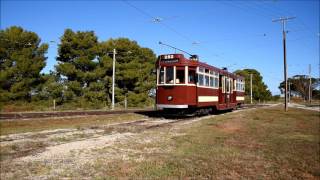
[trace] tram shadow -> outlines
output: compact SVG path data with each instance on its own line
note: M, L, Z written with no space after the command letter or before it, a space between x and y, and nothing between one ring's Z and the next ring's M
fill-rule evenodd
M220 110L218 111L216 110L208 112L196 113L178 112L167 111L161 110L155 110L153 111L144 111L136 112L134 113L146 116L147 116L150 118L155 118L174 119L188 119L193 118L206 116L213 115L219 115L227 113L233 111L231 110Z
M196 117L197 116L188 114L174 113L168 112L161 110L156 110L154 111L146 111L136 112L134 113L146 116L150 118L155 118L172 119L187 119L192 117Z

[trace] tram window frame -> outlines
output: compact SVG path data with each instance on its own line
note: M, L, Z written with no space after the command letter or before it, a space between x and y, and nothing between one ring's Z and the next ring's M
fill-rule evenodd
M226 77L225 83L227 84L225 84L226 88L226 93L230 93L230 82L229 78Z
M164 84L165 83L164 76L165 75L165 71L164 67L160 67L159 70L159 75L158 80L159 78L159 84Z
M202 67L198 67L197 78L198 76L198 86L203 87L208 87L214 89L218 89L219 87L219 73L216 72L216 71L206 68ZM200 79L200 75L204 77L203 78L201 77Z
M174 84L174 67L172 66L168 66L166 67L165 76L165 83L168 84Z
M196 76L196 70L194 69L190 69L189 67L188 72L188 84L196 84L197 83Z
M215 72L214 73L213 75L214 79L214 86L215 88L219 88L219 73Z
M183 66L177 66L176 69L176 82L174 83L179 84L185 84L185 67ZM177 81L178 80L180 81Z
M210 83L210 87L214 87L215 83L214 80L215 82L215 77L210 76L210 80L209 78Z
M199 86L204 86L204 75L202 74L198 74L198 82Z
M243 92L245 91L245 81L242 79L237 79L236 82L236 91Z
M205 75L204 81L205 79L204 85L208 87L210 86L209 81L209 76L207 75Z
M226 92L225 87L225 76L222 75L221 78L221 85L222 93L225 93Z

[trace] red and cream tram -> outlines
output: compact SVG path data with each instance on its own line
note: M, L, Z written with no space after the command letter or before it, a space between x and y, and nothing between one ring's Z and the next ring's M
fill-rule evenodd
M160 55L156 63L157 75L157 84L156 101L157 109L169 110L179 112L193 112L208 113L213 110L222 110L233 109L244 103L244 78L235 74L228 72L224 69L220 69L198 61L197 56L191 56L190 59L185 58L183 54L169 54L165 55Z

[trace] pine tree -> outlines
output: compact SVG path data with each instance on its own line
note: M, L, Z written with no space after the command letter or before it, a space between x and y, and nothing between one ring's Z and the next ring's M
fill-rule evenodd
M24 30L22 27L13 26L0 31L0 94L0 101L19 100L26 100L30 101L31 97L34 93L34 88L36 88L39 82L40 76L40 72L45 66L47 57L45 57L48 48L48 44L40 44L41 41L37 34L33 32Z
M136 41L132 41L126 38L120 38L116 39L110 39L104 42L101 42L100 49L100 61L102 65L101 67L105 69L106 75L108 77L112 77L112 60L109 52L111 52L115 48L117 52L116 57L116 89L115 96L117 102L122 102L127 95L128 99L128 106L142 106L148 104L150 99L148 96L150 90L155 87L155 76L156 75L152 74L154 68L154 64L156 60L156 56L151 49L145 48L139 46ZM108 80L109 96L111 99L111 85L112 81Z
M56 70L59 75L66 78L65 83L67 89L64 95L66 100L72 100L82 96L87 97L86 93L90 92L91 83L96 82L105 74L98 69L99 63L97 59L98 55L98 40L96 36L93 31L87 31L83 32L79 31L75 32L70 29L66 29L61 39L58 50L58 58L57 56L58 65L56 65Z

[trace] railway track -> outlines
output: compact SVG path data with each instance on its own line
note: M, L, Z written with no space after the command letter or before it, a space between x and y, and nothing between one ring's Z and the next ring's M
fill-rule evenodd
M215 116L224 113L223 111L220 112L215 114L196 116L170 116L168 119L163 116L156 111L149 111L147 115L149 116L149 118L144 120L139 120L130 122L107 125L108 126L104 129L109 128L111 132L112 131L131 132L138 132L146 130L159 128L177 125L181 123L182 124L186 123L186 124L205 119L214 117ZM254 108L267 106L269 105L247 105L242 107L237 109L240 111L241 110ZM169 116L164 116L167 117Z
M89 111L61 111L41 112L27 112L7 113L0 113L0 120L25 120L37 118L43 118L64 117L80 116L101 115L121 114L130 113L137 113L158 117L159 115L156 111L152 110L145 110L139 109L141 110L125 110L105 111L101 110ZM238 109L244 109L257 107L266 106L264 105L255 105L247 104Z
M100 110L98 111L62 111L42 112L28 112L8 113L0 113L0 120L6 120L25 119L43 118L60 117L77 116L81 116L100 115L121 114L128 113L139 113L148 112L152 110L124 110L106 111Z

